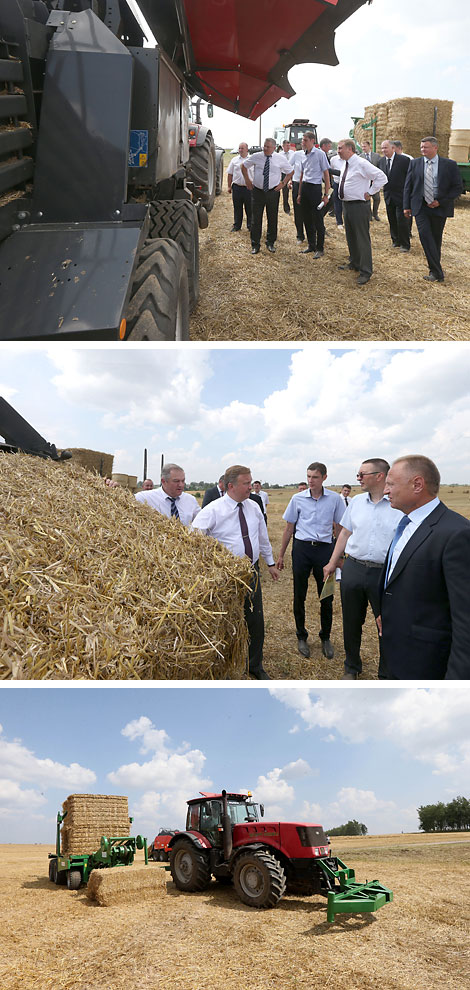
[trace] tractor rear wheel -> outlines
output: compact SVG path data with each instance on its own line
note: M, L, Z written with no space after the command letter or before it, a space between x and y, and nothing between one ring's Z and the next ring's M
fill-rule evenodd
M49 879L51 883L57 884L57 877L58 873L57 864L57 860L52 858L49 862Z
M216 167L216 196L221 195L223 186L224 164L224 155L222 152L221 156L217 155L218 159Z
M201 891L207 887L210 881L211 873L206 853L198 850L189 840L181 840L171 849L170 866L172 878L178 889L188 892Z
M239 897L244 903L254 907L263 908L274 907L285 892L286 886L286 880L284 869L274 856L263 850L251 853L241 854L235 864L233 875L233 881L235 889Z
M209 213L213 209L216 191L216 154L214 141L212 135L208 133L203 143L190 149L190 154L188 170L191 181L195 184L196 195L200 196L203 205Z
M167 853L163 849L159 851L159 853L158 858L160 862L166 862L167 860Z
M190 312L195 308L199 298L199 233L197 212L192 202L181 200L169 200L167 201L156 201L150 204L150 228L149 233L151 238L169 238L175 241L180 247L184 255L187 267L189 292Z
M153 848L151 855L152 860L156 862L159 861L159 851L154 849Z
M185 260L180 248L174 241L168 238L160 239L146 239L136 269L126 316L127 324L126 340L187 340L189 336L189 302L187 272Z
M77 890L81 885L82 880L81 871L71 869L67 871L67 888L70 890Z

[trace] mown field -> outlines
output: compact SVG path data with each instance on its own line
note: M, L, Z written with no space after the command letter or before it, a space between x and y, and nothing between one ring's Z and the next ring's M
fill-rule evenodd
M306 626L309 631L310 659L306 660L298 654L294 619L292 610L293 590L290 545L284 559L285 567L278 582L274 584L263 564L261 565L265 622L266 628L264 657L266 669L271 677L278 679L334 679L342 677L344 654L342 638L341 606L339 584L335 596L332 634L331 638L335 648L335 658L329 662L322 656L319 636L319 606L315 581L310 579L306 610ZM282 516L290 498L296 489L282 489L269 492L270 501L268 508L268 530L275 558L278 554L285 525ZM369 609L363 632L362 656L363 664L363 679L377 678L378 660L378 646L375 622ZM466 486L442 486L439 497L450 508L470 519L470 489ZM357 494L359 488L353 488L353 494Z
M468 985L470 966L468 933L470 924L470 835L463 833L452 835L375 836L362 839L332 839L334 851L356 870L357 879L377 879L394 891L394 901L372 915L338 916L334 924L328 925L324 898L286 896L275 909L261 912L241 904L232 888L213 883L202 893L187 895L179 893L171 882L155 889L155 896L140 902L137 894L131 906L100 907L88 900L85 888L73 892L51 885L47 878L47 854L51 846L0 846L0 983L2 990L241 990L427 990L459 990ZM162 870L161 865L150 863L148 870Z
M314 261L312 255L302 255L297 245L294 218L279 211L279 231L276 255L267 254L263 240L260 254L252 257L248 230L232 233L233 211L225 174L223 193L217 197L207 230L200 231L201 291L200 301L191 319L191 339L203 341L406 340L470 340L470 289L467 274L467 260L470 247L470 195L463 196L456 202L455 217L447 220L443 240L442 263L446 278L444 283L429 284L422 279L428 269L415 227L410 254L402 254L392 248L383 195L379 212L380 222L371 225L374 274L367 286L357 287L354 272L340 272L337 267L347 259L346 238L332 217L326 217L325 257ZM232 155L225 154L226 166Z

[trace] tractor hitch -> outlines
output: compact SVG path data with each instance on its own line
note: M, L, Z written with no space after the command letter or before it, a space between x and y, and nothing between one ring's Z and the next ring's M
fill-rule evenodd
M376 911L387 903L393 901L393 892L376 881L360 883L355 880L355 870L346 866L341 860L336 859L339 868L335 870L324 861L320 859L318 863L325 875L329 884L334 884L333 888L327 891L327 921L332 923L338 913L368 913Z

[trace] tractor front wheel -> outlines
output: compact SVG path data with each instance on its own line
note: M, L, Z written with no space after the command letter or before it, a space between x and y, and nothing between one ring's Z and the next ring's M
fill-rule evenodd
M78 890L81 885L82 880L81 871L71 869L67 871L67 888L70 890Z
M274 856L266 852L260 851L241 855L235 864L233 875L233 881L235 889L239 897L244 903L257 908L267 908L274 907L285 892L286 886L286 878L283 868Z
M197 849L190 841L182 840L171 849L170 866L172 878L178 889L187 892L201 891L207 887L210 881L211 873L207 857L205 853Z

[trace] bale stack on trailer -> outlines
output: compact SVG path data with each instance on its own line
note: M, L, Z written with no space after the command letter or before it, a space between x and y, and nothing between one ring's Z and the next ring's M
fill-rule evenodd
M61 830L61 851L63 856L83 853L95 850L99 848L102 836L130 836L130 827L128 807L128 800L127 796L83 794L72 794L63 803L63 811L66 815Z
M467 163L470 157L470 129L453 129L450 134L449 151L449 157L458 162Z
M89 471L93 472L103 477L111 477L113 468L114 455L98 451L81 448L67 448L72 455L74 462L80 465Z
M128 490L107 487L102 479L70 461L58 464L21 454L7 454L0 459L0 483L3 523L0 533L0 602L4 621L0 633L0 678L44 679L188 679L241 677L245 670L247 638L243 604L252 569L247 558L236 558L219 543L137 502Z
M389 101L385 103L368 105L365 109L363 118L356 123L354 130L354 138L359 145L365 140L373 141L372 126L364 130L362 125L376 119L376 150L380 152L380 143L387 138L401 140L405 152L414 157L420 157L420 144L423 137L435 134L439 144L439 152L444 158L448 155L453 103L452 101L408 97Z

